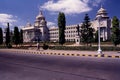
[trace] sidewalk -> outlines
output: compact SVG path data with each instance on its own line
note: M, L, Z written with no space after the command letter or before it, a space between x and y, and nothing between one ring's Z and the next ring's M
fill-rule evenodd
M37 50L33 49L35 50L31 50L17 49L0 49L0 51L5 52L10 52L23 53L29 53L38 54L51 55L55 55L68 56L85 56L89 57L87 56L92 57L103 57L116 58L120 58L120 52L116 51L103 51L103 53L104 55L97 54L97 51L84 51L70 50L72 51L68 50L48 50L50 49L46 50Z

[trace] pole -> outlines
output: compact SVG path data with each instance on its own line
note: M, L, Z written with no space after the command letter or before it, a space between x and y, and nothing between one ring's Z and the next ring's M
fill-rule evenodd
M100 41L100 24L101 16L99 16L98 19L99 26L98 29L98 54L102 54L101 46Z

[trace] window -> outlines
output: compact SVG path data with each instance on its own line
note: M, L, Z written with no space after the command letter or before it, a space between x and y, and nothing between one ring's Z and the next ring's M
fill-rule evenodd
M78 38L77 41L78 43Z

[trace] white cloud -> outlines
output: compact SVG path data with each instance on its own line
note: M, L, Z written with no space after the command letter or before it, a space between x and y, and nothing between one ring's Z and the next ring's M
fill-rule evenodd
M43 9L45 9L49 11L56 12L60 12L61 11L67 14L78 14L84 12L90 11L91 9L86 3L80 0L59 0L56 2L53 1L55 0L51 0L47 2L42 6L40 7Z
M49 27L57 25L53 22L48 21L47 24L48 28Z
M11 26L14 22L18 22L17 21L15 18L17 17L10 14L0 13L0 25L5 26L7 26L7 22L9 22Z
M104 0L57 0L55 3L55 0L49 0L48 2L44 3L41 7L41 8L52 12L53 13L57 12L61 12L61 11L67 14L79 14L84 12L88 12L89 11L93 9L88 5L90 5L92 4L92 6L96 6L101 2Z
M85 3L88 3L90 1L88 0L81 0Z
M101 5L104 0L92 0L88 2L92 4L92 6L98 6L100 2L101 3Z

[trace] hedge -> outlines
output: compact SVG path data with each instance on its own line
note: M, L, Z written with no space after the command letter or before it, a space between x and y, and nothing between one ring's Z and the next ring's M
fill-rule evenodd
M86 47L88 46L49 46L49 49L56 50L81 50L86 51L86 50L90 51L94 51L98 50L98 47L96 46L88 47L90 46ZM120 51L120 47L107 46L103 46L100 48L104 51Z

